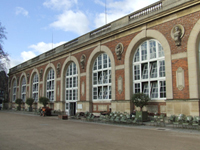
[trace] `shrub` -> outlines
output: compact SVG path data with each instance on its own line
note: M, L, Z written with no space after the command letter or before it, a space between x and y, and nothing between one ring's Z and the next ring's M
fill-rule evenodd
M33 98L27 98L26 103L28 105L31 107L32 107L34 100Z
M15 100L15 103L19 105L20 106L22 104L23 100L19 98Z
M46 97L41 97L39 98L39 102L41 105L42 103L45 108L48 103L49 103L49 99Z
M147 105L148 105L148 101L150 100L149 96L143 93L137 93L133 94L132 98L132 102L133 102L135 106L140 107L141 112L142 110L142 108Z
M15 103L18 104L17 109L18 110L20 111L21 109L21 105L23 101L23 100L19 98L15 100Z

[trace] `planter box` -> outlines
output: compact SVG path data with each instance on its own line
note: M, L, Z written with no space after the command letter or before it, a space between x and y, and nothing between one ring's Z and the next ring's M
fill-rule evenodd
M68 119L68 115L58 115L58 118L63 120L67 120Z
M142 122L145 121L149 120L148 119L148 112L146 111L137 111L136 113L136 117L139 118L141 117L142 118Z
M28 107L28 111L31 112L32 112L32 107Z
M21 106L17 106L17 111L21 111Z

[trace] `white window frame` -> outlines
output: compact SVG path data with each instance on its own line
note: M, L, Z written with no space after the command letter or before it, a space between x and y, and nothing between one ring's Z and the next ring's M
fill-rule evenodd
M154 98L150 98L153 100L165 100L166 98L166 91L162 91L161 90L161 83L159 83L165 81L165 87L162 87L166 89L166 79L165 74L166 76L165 69L165 63L162 63L163 61L165 62L165 58L163 49L161 45L157 40L151 39L149 40L147 40L140 45L137 49L133 58L133 93L140 91L141 92L147 92L147 88L148 90L148 95L151 97L153 93L151 92L155 92L155 87L152 86L153 83L157 82L157 87L158 97ZM145 60L142 59L142 49L142 47L145 52L144 47L148 48L147 49L147 59ZM150 42L155 42L156 46L153 48L155 48L153 52L154 54L150 53L153 51L151 50L150 49ZM165 98L161 97L161 92L163 92L165 94ZM139 71L141 76L136 78L137 75ZM144 78L144 76L147 77L148 74L148 77L149 78ZM156 56L155 58L153 57L153 58L150 56ZM153 66L153 64L158 64L155 66ZM137 65L137 70L135 70L135 68ZM147 87L146 88L146 83L149 86ZM164 76L160 76L161 73ZM146 45L143 44L147 43L146 44ZM146 65L147 67L147 68L145 67ZM134 73L137 72L137 74ZM134 86L136 85L137 87ZM147 72L148 69L148 73Z
M14 80L13 85L13 102L15 102L16 98L17 86L17 82L18 81Z
M112 99L111 94L112 94L111 85L111 62L109 56L105 53L103 53L99 55L94 62L93 66L92 75L92 97L93 101L103 101L101 100L110 101Z
M46 86L46 95L48 99L49 97L50 102L53 102L54 101L55 91L54 93L55 81L55 73L53 69L54 68L50 69L47 75Z
M66 72L65 81L65 99L66 103L71 102L76 102L78 99L78 71L75 63L73 61L68 67Z
M26 81L25 77L23 77L21 87L21 98L23 101L24 103L26 100Z
M39 79L37 73L35 73L33 77L32 90L32 97L36 103L38 100L38 91Z

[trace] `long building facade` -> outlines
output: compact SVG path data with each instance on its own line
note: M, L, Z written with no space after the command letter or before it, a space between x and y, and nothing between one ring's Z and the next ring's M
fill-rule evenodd
M22 98L24 102L27 98L31 97L35 99L34 110L42 106L38 103L39 97L45 96L50 99L49 107L65 112L69 115L73 115L79 112L90 111L88 112L98 113L102 111L118 111L131 113L135 108L131 101L132 94L142 92L149 95L151 99L149 103L144 109L151 113L165 113L167 116L180 114L200 116L200 72L199 68L200 36L200 0L161 0L151 5L103 26L97 29L64 44L10 69L9 74L9 86L10 108L16 107L15 102L16 98ZM27 107L24 103L23 108Z

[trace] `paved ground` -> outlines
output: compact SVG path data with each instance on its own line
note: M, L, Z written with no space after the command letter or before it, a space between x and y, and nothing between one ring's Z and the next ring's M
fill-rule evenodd
M154 127L150 126L123 126L103 124L95 123L91 123L73 120L60 120L55 117L40 117L35 115L18 113L5 111L0 111L0 150L123 150L131 150L129 149L138 150L196 150L200 148L200 131L183 129L163 128Z

